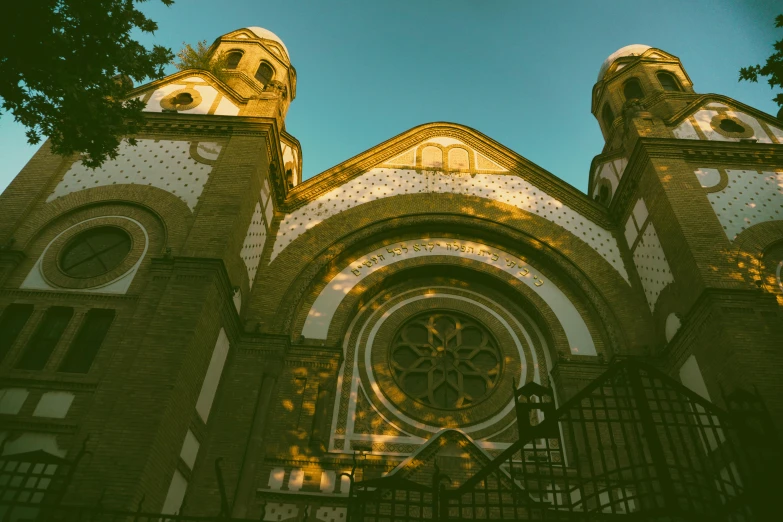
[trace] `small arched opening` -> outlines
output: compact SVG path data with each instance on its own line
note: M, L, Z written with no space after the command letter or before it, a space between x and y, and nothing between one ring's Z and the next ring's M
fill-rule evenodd
M624 83L623 89L623 93L626 100L636 99L640 99L644 97L644 94L640 83L637 78L631 78Z
M658 72L656 75L664 91L668 91L677 92L682 90L676 78L671 74L667 72Z

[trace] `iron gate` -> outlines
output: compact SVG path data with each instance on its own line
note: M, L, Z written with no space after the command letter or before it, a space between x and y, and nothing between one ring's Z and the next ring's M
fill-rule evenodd
M551 390L531 382L515 392L520 439L458 488L448 488L436 470L432 486L425 486L393 476L355 483L349 499L350 522L384 522L412 520L522 520L585 521L608 520L767 522L780 520L775 497L781 489L781 454L768 413L757 395L742 391L725 398L729 411L717 407L653 367L630 359L616 364L555 411Z

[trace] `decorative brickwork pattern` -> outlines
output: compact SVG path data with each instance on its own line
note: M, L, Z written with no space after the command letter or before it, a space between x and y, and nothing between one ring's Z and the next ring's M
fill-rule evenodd
M267 235L261 204L257 202L255 208L252 218L245 237L240 255L247 268L250 289L252 288L259 263Z
M744 230L756 224L764 222L783 219L783 172L759 172L752 170L726 170L728 178L728 185L721 191L708 194L709 200L715 211L728 238L732 241ZM704 171L709 169L699 169Z
M213 167L202 163L192 157L190 151L191 141L154 140L140 139L135 147L130 145L125 141L120 145L118 157L112 161L107 161L101 168L93 170L85 167L80 160L74 163L45 201L50 202L60 197L89 188L121 184L138 184L152 186L174 194L187 204L192 211L195 207ZM211 142L203 152L216 157L222 146Z
M633 255L634 262L640 277L650 309L653 310L659 295L666 286L674 281L668 262L662 248L653 224L649 223L645 229L640 240L635 249Z
M328 218L353 207L368 202L399 195L419 193L446 193L476 196L508 204L550 220L578 237L594 249L605 259L628 281L628 276L622 261L616 241L611 232L592 222L542 190L516 176L483 174L472 176L468 174L449 174L434 172L380 168L372 170L323 195L285 217L280 226L270 261L299 236Z

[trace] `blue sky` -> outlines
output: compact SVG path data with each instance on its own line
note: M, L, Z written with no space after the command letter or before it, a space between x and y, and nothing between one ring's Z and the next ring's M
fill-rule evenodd
M737 83L739 67L764 61L783 32L773 26L774 16L783 11L779 1L728 0L632 2L611 0L562 2L524 1L292 1L276 2L255 0L214 2L179 0L170 9L153 0L141 6L160 25L156 35L140 37L144 44L160 43L177 51L183 42L212 41L220 35L242 26L262 26L274 32L284 40L298 74L297 95L287 117L287 130L302 143L306 179L410 128L431 121L451 121L475 128L585 192L590 160L601 151L603 139L590 111L591 91L601 64L610 53L627 44L640 43L658 47L680 57L698 93L721 93L774 115L777 111L767 84ZM24 130L6 113L0 117L0 190L4 189L37 149L26 144Z

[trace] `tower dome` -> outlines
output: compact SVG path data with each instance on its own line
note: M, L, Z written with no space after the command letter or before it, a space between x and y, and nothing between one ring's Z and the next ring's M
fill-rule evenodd
M601 81L609 68L618 58L629 56L636 56L640 55L647 50L651 48L650 46L642 44L631 44L619 49L607 57L600 68L597 81Z
M254 33L258 38L270 40L274 41L281 45L284 51L290 60L290 55L287 48L282 40L277 35L270 31L260 27L254 26L252 27L245 27Z

